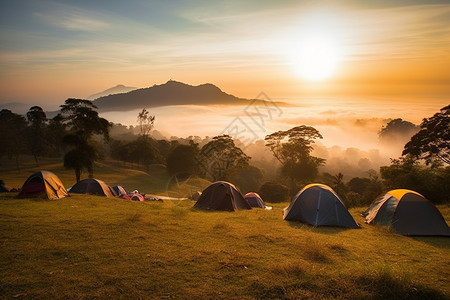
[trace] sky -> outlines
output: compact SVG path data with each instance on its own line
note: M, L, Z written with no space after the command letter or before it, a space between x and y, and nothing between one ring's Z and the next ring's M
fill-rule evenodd
M48 108L60 105L68 98L83 98L119 84L136 87L147 87L165 82L171 79L191 84L213 83L226 92L240 97L253 98L263 91L274 99L329 98L349 98L375 102L379 99L413 103L434 102L437 109L449 103L450 85L450 1L361 1L355 0L333 1L263 1L235 0L223 1L177 0L172 1L116 0L107 1L93 0L64 1L48 0L0 0L0 104L15 102L37 104Z

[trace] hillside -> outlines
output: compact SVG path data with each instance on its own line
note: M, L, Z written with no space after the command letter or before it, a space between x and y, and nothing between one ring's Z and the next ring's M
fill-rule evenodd
M128 87L120 84L116 86L108 89L101 92L97 93L91 95L86 98L88 100L94 100L101 97L106 96L108 96L114 94L126 93L137 89L136 87Z
M39 299L311 299L448 299L450 295L449 285L450 239L435 237L412 238L399 235L387 229L363 224L359 213L365 208L355 208L350 211L354 218L361 223L362 229L345 229L333 227L313 227L299 223L282 221L282 209L289 203L273 203L273 210L255 209L233 213L194 210L192 201L156 201L138 202L76 194L60 200L14 199L15 193L0 195L0 233L2 245L0 256L0 299L22 298ZM111 184L122 183L128 188L138 188L146 192L163 192L173 182L162 165L154 165L148 173L112 162L104 162L96 166L96 176ZM30 164L24 166L20 175L12 168L2 167L2 176L6 183L17 185L38 168ZM61 162L47 160L40 167L57 173L66 185L73 183L73 173L63 169ZM438 206L448 223L450 216L450 207Z
M212 84L205 84L194 86L172 80L160 85L155 85L151 87L134 90L127 93L116 94L101 97L93 101L100 111L113 111L128 110L144 108L173 105L197 105L220 104L234 105L248 103L250 100L239 98L224 92L216 86Z

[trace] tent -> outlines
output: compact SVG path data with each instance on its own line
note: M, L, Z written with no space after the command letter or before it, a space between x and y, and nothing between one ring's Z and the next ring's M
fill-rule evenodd
M250 205L249 205L240 192L233 184L223 181L219 181L212 184L205 189L195 204L194 207L207 210L232 211L246 209L251 209Z
M430 202L420 194L414 191L405 189L392 190L381 196L376 199L363 215L367 224L378 224L382 226L390 226L398 233L403 235L420 236L450 236L450 230L445 220L437 208Z
M43 170L35 173L28 177L28 178L24 183L20 192L18 195L18 198L37 197L44 197L52 200L67 197L68 195L67 191L59 178L52 172Z
M75 193L88 194L103 196L110 197L114 197L115 195L115 191L104 182L100 180L91 178L89 178L80 181L73 186L70 190L71 193Z
M250 192L246 194L245 194L244 198L248 203L251 207L264 208L266 207L264 202L258 193Z
M125 190L122 186L116 185L111 188L114 190L115 195L119 196L119 197L124 195L128 195L127 194Z
M193 193L190 198L195 201L197 201L201 195L202 193L199 191L197 191Z
M334 191L328 186L320 184L311 184L306 186L300 191L296 195L288 207L284 209L284 220L293 221L300 221L315 226L335 226L353 228L359 228L359 226L350 214L343 203Z
M129 196L131 200L136 201L141 201L141 202L145 200L144 196L142 194L138 193L133 193L135 194L131 194L127 195Z

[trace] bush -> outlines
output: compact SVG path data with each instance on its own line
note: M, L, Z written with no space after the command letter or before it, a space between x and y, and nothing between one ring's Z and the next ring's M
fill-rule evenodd
M279 183L275 182L266 182L260 187L259 192L259 194L265 202L269 202L273 203L282 202L288 201L289 197L289 191L288 187Z

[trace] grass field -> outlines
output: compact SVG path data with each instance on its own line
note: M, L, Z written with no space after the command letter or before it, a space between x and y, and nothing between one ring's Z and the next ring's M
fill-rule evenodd
M256 209L232 213L224 212L206 212L193 209L191 201L137 202L83 195L78 195L55 201L14 198L14 194L0 195L0 298L6 299L236 299L450 299L450 238L412 238L399 235L387 229L363 224L362 229L318 228L282 220L282 209L289 203L273 204L273 210ZM148 193L167 192L167 181L173 182L161 166L154 166L153 172L147 173L105 163L97 173L99 178L111 184L126 182L131 186ZM34 167L18 175L12 170L3 170L2 179L9 185L20 186ZM70 187L70 173L50 163L43 166L58 174L66 185ZM446 219L450 222L450 207L438 206ZM362 218L357 215L365 208L355 208L350 211L358 222L362 223ZM186 184L192 186L207 184L199 180ZM179 190L188 191L182 185Z

